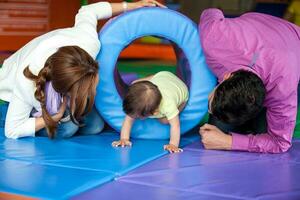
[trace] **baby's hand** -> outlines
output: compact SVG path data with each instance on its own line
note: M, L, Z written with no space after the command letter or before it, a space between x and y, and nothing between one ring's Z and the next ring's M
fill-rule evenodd
M132 146L132 144L129 140L125 139L120 139L122 140L112 142L112 146L115 147L119 147L120 146L121 147Z
M179 153L184 151L180 148L179 148L176 146L172 144L167 144L169 145L164 145L164 150L170 151L168 152L171 153Z

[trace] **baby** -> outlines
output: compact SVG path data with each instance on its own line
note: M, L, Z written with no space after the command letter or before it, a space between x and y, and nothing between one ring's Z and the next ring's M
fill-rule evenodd
M115 147L119 146L123 147L127 146L131 146L130 137L131 128L135 119L156 118L162 123L166 124L170 124L170 140L168 145L164 145L164 149L169 151L171 153L183 152L179 147L180 137L180 127L179 114L185 106L189 95L187 86L176 76L170 72L162 71L154 75L134 81L132 85L130 86L123 102L123 109L126 114L125 120L124 120L119 141L115 141L111 144Z

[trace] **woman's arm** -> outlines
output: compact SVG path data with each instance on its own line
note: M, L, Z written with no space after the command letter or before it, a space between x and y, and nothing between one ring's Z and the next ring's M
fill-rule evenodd
M132 10L143 7L154 7L156 6L165 8L167 7L154 0L143 0L141 1L129 3L125 2L119 3L111 3L112 11L112 15L117 15L123 12L129 11Z
M43 118L41 117L35 118L30 116L31 110L32 112L33 107L17 96L15 95L10 99L12 99L9 104L9 105L5 122L5 135L6 137L15 139L23 137L31 137L35 136L35 133L45 127L45 122ZM58 122L62 117L66 107L66 103L63 103L61 107L60 108L58 113L52 116L54 120ZM68 101L63 101L66 102Z
M32 112L32 106L25 102L21 99L15 95L11 98L11 100L9 104L7 113L5 121L5 136L9 138L13 138L14 139L22 137L34 136L35 134L35 118L31 118L30 115L31 110Z
M100 2L92 4L91 4L81 7L76 16L75 21L75 27L90 29L94 31L96 30L98 20L108 18L112 16L117 15L123 12L143 7L155 7L153 6L165 7L165 6L153 0L145 0L141 1L132 3L116 3Z
M79 10L76 16L75 20L75 24L73 28L68 30L71 37L74 45L74 42L78 46L83 47L94 59L99 52L101 45L98 36L97 26L98 20L110 18L111 16L116 15L124 11L126 7L127 4L127 10L131 10L146 5L150 2L156 2L154 1L146 0L141 2L122 4L124 3L113 3L111 4L107 2L100 2L84 6Z

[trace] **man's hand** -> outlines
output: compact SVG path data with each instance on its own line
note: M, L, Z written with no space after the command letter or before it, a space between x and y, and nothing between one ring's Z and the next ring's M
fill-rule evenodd
M215 126L208 124L206 124L201 127L200 128L199 132L202 138L202 142L205 148L206 149L225 150L231 150L232 142L232 136L227 134L226 134L219 129Z

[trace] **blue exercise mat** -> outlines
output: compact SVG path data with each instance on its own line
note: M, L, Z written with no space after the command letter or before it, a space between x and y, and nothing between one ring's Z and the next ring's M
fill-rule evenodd
M92 136L77 136L70 139L60 140L51 140L42 137L30 138L26 138L17 140L0 138L0 170L1 174L0 185L0 191L45 199L67 199L73 196L112 180L137 167L168 153L163 150L163 145L169 142L166 140L132 140L134 146L130 148L113 148L111 145L112 141L119 139L119 134L111 131ZM186 145L200 138L197 134L189 134L181 139L181 145Z
M86 192L72 199L112 199L125 200L129 199L133 200L146 199L156 200L167 199L177 200L212 199L243 199L248 200L252 199L271 200L281 199L300 200L300 140L293 140L293 146L287 153L279 154L262 154L254 153L204 150L200 143L196 142L184 148L184 152L180 154L170 154L149 163L117 179L113 182Z

